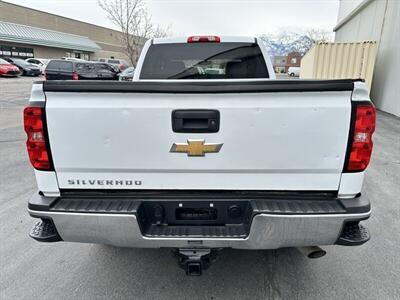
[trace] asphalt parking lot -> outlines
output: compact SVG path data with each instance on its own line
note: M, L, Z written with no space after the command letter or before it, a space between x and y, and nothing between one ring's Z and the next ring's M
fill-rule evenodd
M325 257L315 260L308 260L292 248L269 251L250 251L228 250L222 251L217 262L200 277L188 277L178 268L168 249L124 249L99 245L64 243L42 244L29 238L28 233L35 220L28 216L26 209L28 199L36 189L35 179L25 151L25 136L22 126L22 110L29 97L32 78L0 79L0 299L130 299L332 299L400 299L400 119L384 113L378 113L377 129L374 140L375 146L372 162L367 174L363 191L371 200L373 207L372 217L366 222L372 234L371 241L360 247L347 247L333 246L325 247L328 253Z

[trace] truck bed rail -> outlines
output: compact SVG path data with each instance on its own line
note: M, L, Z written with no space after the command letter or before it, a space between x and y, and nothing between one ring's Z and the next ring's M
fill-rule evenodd
M352 91L354 87L354 80L350 79L342 79L340 80L253 80L249 81L237 80L191 81L179 80L148 81L126 82L111 82L85 81L39 81L34 83L43 84L43 92L74 92L97 93L185 93L183 94L200 93L204 94L211 93L250 93L301 92L346 91Z

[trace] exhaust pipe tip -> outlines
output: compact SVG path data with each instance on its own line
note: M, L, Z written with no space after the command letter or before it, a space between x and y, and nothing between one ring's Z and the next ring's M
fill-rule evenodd
M310 253L309 253L307 257L311 259L315 259L320 258L326 255L326 251L322 249L320 249L315 251L314 251Z
M308 258L313 259L315 259L320 258L326 255L326 251L317 246L310 246L308 247L300 247L296 249Z

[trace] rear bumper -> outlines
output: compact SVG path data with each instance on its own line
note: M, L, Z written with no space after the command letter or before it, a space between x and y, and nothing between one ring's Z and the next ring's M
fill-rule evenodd
M334 200L326 206L322 205L321 199L307 200L307 204L303 208L298 200L286 200L283 205L278 205L270 199L259 199L250 201L253 211L248 230L245 236L225 233L221 226L196 227L194 231L183 226L167 227L156 234L147 234L143 228L139 210L141 204L148 200L124 200L107 198L107 203L115 203L115 208L107 204L107 209L96 209L95 205L89 204L90 201L105 201L101 200L76 199L66 204L60 202L63 198L47 198L36 194L29 203L29 212L32 217L52 220L60 236L63 241L105 244L123 247L156 248L167 247L177 248L192 247L252 249L274 249L286 247L295 247L319 245L331 245L336 244L346 224L359 222L368 218L370 214L370 207L368 202L360 197L355 199L341 200Z
M42 74L41 70L25 70L25 75L28 76L38 76Z
M22 72L17 71L19 72L15 71L9 71L6 73L0 73L0 77L16 77L22 74L20 73Z
M120 81L132 81L133 79L133 77L129 77L121 76L119 78Z

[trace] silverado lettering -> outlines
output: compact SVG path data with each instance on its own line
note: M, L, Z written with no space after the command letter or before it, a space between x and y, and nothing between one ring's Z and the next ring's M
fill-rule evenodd
M142 185L142 181L138 180L94 180L87 179L89 180L81 179L68 179L68 184L71 185L114 185L118 186L118 185L123 186L127 186L138 185L136 186Z

